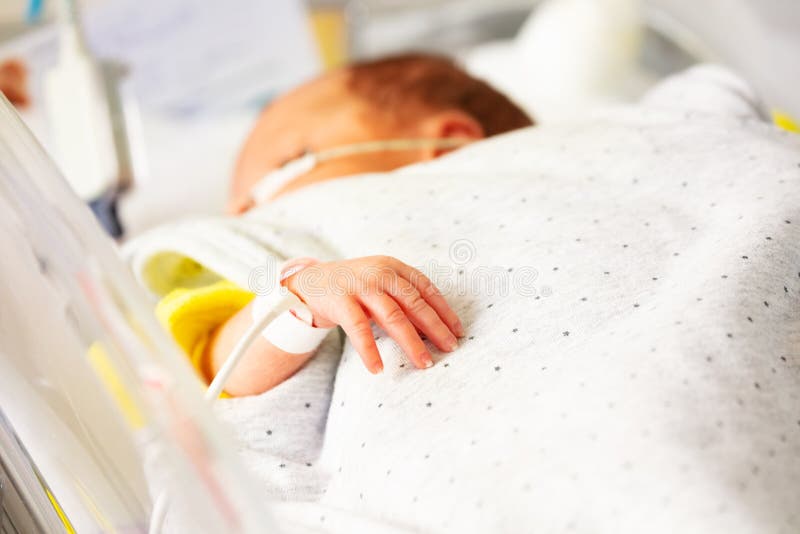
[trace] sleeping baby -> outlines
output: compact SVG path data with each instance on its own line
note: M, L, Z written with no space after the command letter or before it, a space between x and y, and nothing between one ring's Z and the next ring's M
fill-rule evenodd
M798 357L800 274L800 139L765 122L757 98L745 82L722 66L701 66L661 81L638 102L596 112L579 120L525 128L531 121L504 97L440 58L409 56L354 66L329 74L274 102L259 120L240 157L232 186L230 212L241 216L180 221L139 236L129 251L135 274L162 299L158 313L208 382L250 325L262 322L274 296L260 289L280 284L306 305L270 310L271 321L226 385L228 397L212 405L259 491L287 532L574 532L579 533L798 532L800 361ZM267 264L264 286L249 277Z
M231 187L230 213L239 215L258 204L317 183L357 174L388 171L414 163L429 160L469 142L531 125L531 119L511 101L484 82L473 78L445 58L423 55L406 55L354 65L331 72L298 88L270 104L261 115L241 153ZM427 337L440 351L452 352L465 332L457 316L431 281L424 274L397 259L383 255L322 263L306 258L284 263L280 282L306 305L308 315L302 319L297 311L266 331L249 349L228 380L224 391L233 397L261 393L284 381L308 361L329 327L341 326L372 374L384 369L369 322L373 321L400 345L414 365L422 370L434 364L421 336ZM173 332L207 382L216 374L233 348L253 322L252 293L226 282L189 291L182 288L164 298L158 312L167 325L180 308L181 324L194 323L189 336ZM193 300L200 303L213 302L213 313L204 305L193 305L187 318L186 303ZM290 336L289 345L275 340Z

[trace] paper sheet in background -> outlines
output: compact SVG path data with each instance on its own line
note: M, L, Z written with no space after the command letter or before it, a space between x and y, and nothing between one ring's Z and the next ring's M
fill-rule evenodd
M303 3L297 0L234 0L218 1L196 0L109 0L84 11L83 18L90 46L97 55L124 64L129 70L129 80L142 108L162 112L186 114L208 111L226 111L245 105L262 104L276 94L303 81L319 70L320 60ZM57 33L53 27L44 27L0 46L0 59L11 56L24 58L31 72L34 107L37 103L41 74L55 63L57 55Z
M239 0L214 1L200 0L115 0L86 13L87 31L92 48L101 56L122 60L132 68L134 88L143 106L182 112L227 108L233 103L263 102L276 92L296 84L313 75L319 69L319 60L303 4L299 1Z

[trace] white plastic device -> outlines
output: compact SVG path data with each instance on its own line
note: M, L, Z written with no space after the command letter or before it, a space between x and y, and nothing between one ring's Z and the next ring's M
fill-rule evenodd
M114 136L114 129L102 70L91 54L86 44L80 23L77 6L74 0L62 0L60 15L60 47L58 63L46 76L44 82L44 96L51 128L52 141L57 161L69 183L81 199L88 201L97 199L115 186L118 180L119 166Z

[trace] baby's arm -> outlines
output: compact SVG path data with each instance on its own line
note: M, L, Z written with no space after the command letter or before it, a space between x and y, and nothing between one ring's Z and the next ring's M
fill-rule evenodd
M440 350L449 352L457 347L456 336L463 336L463 329L456 315L431 281L420 272L394 258L380 256L311 265L285 278L286 287L307 305L313 316L314 326L324 328L342 326L367 367L373 373L381 372L383 367L369 322L373 319L396 341L418 368L428 368L434 363L418 332L424 333ZM251 395L261 393L283 382L307 362L313 353L291 354L278 348L263 337L259 337L248 350L226 383L225 391L234 396ZM236 344L253 322L250 303L216 329L206 349L204 374L210 379L217 373Z
M231 374L225 386L225 391L232 396L244 396L262 393L278 385L291 376L311 358L313 351L302 354L292 354L278 348L260 335L250 346ZM209 381L216 375L235 346L253 324L252 309L255 303L251 303L231 317L214 331L207 346L204 361L208 367L202 372Z

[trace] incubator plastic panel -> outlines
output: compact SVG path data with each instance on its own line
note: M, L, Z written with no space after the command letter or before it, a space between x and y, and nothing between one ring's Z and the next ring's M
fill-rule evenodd
M168 518L180 516L183 530L199 532L273 532L268 513L232 453L232 445L203 402L201 386L153 316L152 307L88 209L72 193L52 163L5 99L0 96L0 369L0 463L4 493L21 498L30 517L16 519L45 532L147 532L153 500L165 490L168 497ZM0 518L13 525L13 510L6 509Z

